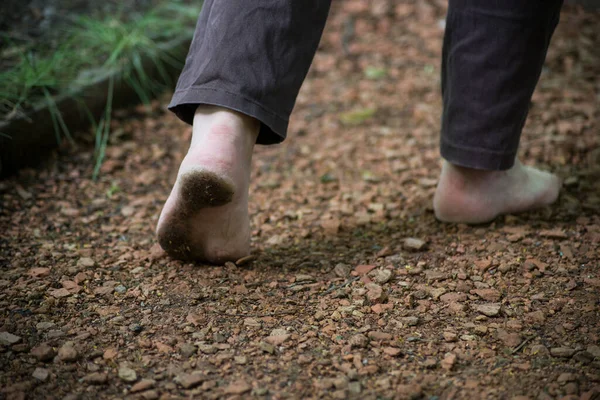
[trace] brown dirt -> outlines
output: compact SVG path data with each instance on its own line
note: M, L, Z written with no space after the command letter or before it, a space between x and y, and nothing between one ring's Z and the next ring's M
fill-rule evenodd
M78 151L63 151L46 170L24 171L17 177L0 183L0 289L0 398L263 398L596 399L600 391L599 263L600 259L600 144L599 15L570 8L564 11L522 140L522 159L527 163L547 167L566 179L559 203L537 212L500 218L489 225L468 226L437 223L430 209L439 168L438 137L440 113L439 68L444 2L398 2L353 0L334 8L321 47L299 98L288 142L257 150L251 191L254 256L234 264L206 266L169 260L157 245L153 230L190 136L190 129L164 111L165 98L147 115L142 109L125 111L113 125L115 135L99 182L91 182L92 146L82 142Z

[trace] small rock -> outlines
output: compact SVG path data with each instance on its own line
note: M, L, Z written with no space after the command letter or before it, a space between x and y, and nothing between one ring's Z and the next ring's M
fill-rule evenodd
M119 293L120 294L124 294L127 290L127 288L126 287L122 285L119 285L114 288L115 292Z
M594 356L595 358L599 358L600 360L600 346L594 345L590 345L589 347L588 345L587 352L588 352Z
M195 387L206 380L207 378L205 375L197 373L192 373L190 374L182 374L177 377L176 380L184 389L190 389Z
M458 336L457 334L453 332L445 331L443 334L444 340L447 342L455 342L458 340Z
M397 348L391 347L387 347L383 348L383 350L384 353L390 356L395 357L401 354L401 350Z
M68 362L72 362L77 360L79 355L77 351L74 347L72 342L67 342L59 349L58 353L58 357L61 361Z
M447 370L450 371L456 362L457 357L455 354L451 353L446 353L446 354L444 358L440 363L442 368Z
M236 395L240 395L245 393L251 390L252 386L246 382L244 381L236 381L227 386L224 390L225 394Z
M533 356L542 357L546 357L550 355L550 353L548 350L544 345L540 344L536 344L531 347L530 354Z
M486 301L495 302L499 301L501 297L501 293L498 291L494 289L487 289L483 288L485 289L477 289L471 290L471 294L475 294Z
M464 293L453 292L449 292L444 294L440 296L440 300L445 303L460 302L466 301L468 296Z
M234 362L239 365L243 365L247 364L247 360L248 361L246 356L242 355L243 356L235 356L234 358Z
M47 369L41 368L37 367L32 374L32 377L38 380L43 382L46 381L49 375L49 371Z
M407 326L417 326L419 322L419 318L415 316L407 316L409 317L405 317L401 318L402 323Z
M107 383L108 379L108 377L106 373L95 372L85 376L83 379L84 382L94 385L102 385Z
M130 391L131 393L135 393L147 390L153 388L156 382L155 380L149 379L142 379L131 387Z
M44 343L37 346L33 348L30 352L30 354L40 361L44 362L51 361L55 357L56 353L54 349L50 346Z
M36 278L37 277L45 277L49 275L50 274L50 270L49 268L41 267L36 267L38 268L33 268L29 270L28 274L32 277Z
M383 288L379 285L374 283L370 283L366 285L367 290L368 290L366 295L369 300L372 303L380 303L384 302L387 298L387 294L383 291Z
M159 399L159 395L157 391L155 390L149 390L140 394L141 397L145 400L155 400Z
M338 277L345 278L349 276L350 272L350 267L347 265L342 263L338 263L334 268L334 272Z
M384 332L376 331L372 331L368 333L369 338L373 340L380 341L385 341L390 340L392 339L392 335Z
M45 322L40 322L37 324L36 325L36 329L39 331L47 330L55 326L55 323L47 321L43 321Z
M137 380L137 375L136 371L130 368L125 366L121 366L118 370L118 377L122 380L129 383L134 382Z
M571 348L565 347L556 347L550 349L550 354L555 357L565 358L569 358L573 356L575 354L575 350Z
M403 247L408 250L413 251L420 251L425 249L427 245L428 244L424 241L420 239L416 238L406 238L403 243Z
M475 305L474 308L476 311L489 317L494 317L499 315L501 310L501 304L499 303L486 303L488 304L483 304Z
M297 274L295 278L295 282L313 282L316 280L311 275L305 274Z
M255 319L253 318L247 317L249 318L245 318L243 323L245 326L254 327L261 327L261 323Z
M574 354L573 359L577 362L579 362L585 365L586 365L590 363L594 360L594 356L590 353L586 351L581 351Z
M9 346L17 343L21 341L21 337L15 335L8 332L0 332L0 344L7 346Z
M217 352L217 348L211 344L198 344L198 349L201 353L208 354L213 354Z
M399 397L403 399L413 400L422 399L422 387L417 384L402 384L395 387L395 392Z
M573 373L569 373L565 372L566 373L562 373L558 376L557 381L559 383L564 383L568 382L577 381L578 377L577 375Z
M79 267L86 268L90 268L95 266L95 262L92 258L88 257L83 257L78 260L77 265Z
M274 354L275 352L275 347L271 344L264 342L260 342L259 344L259 348L264 352L271 354Z
M356 381L355 381L348 383L348 392L354 395L359 394L360 394L362 388L360 382Z
M281 334L268 336L265 340L266 342L275 346L278 346L284 343L285 341L291 337L291 335L286 333L287 334Z
M503 329L497 329L496 334L497 338L503 342L505 346L510 347L514 347L518 346L521 342L522 340L521 336L517 333L510 333Z
M140 333L143 329L143 326L137 323L133 323L129 325L128 329L134 333L136 334Z
M387 269L381 269L383 270L378 270L375 275L375 281L379 284L384 284L386 283L392 278L393 274L391 270Z
M103 359L106 360L112 360L116 358L118 354L117 350L114 348L109 348L105 350L103 354Z
M190 343L184 343L179 346L179 351L181 355L187 358L191 357L192 356L197 353L197 348L194 344Z
M367 347L367 346L369 342L368 338L365 335L361 334L356 334L349 339L348 344L352 347L363 348Z
M355 272L360 275L363 275L368 273L377 267L374 265L359 265L355 268Z

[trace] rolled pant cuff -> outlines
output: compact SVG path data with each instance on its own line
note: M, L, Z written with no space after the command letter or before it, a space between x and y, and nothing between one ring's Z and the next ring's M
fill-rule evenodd
M446 141L442 140L440 147L441 156L447 161L455 165L463 167L484 170L509 170L514 164L517 152L508 153L498 152L486 149L476 148L468 148L451 144Z
M185 89L179 90L175 92L169 105L168 109L173 112L183 121L192 125L195 111L198 105L203 104L219 106L224 107L245 114L254 118L261 122L261 126L257 140L257 144L273 144L282 142L285 138L287 134L289 119L284 118L267 109L256 101L247 98L241 95L218 89L201 87L192 87Z

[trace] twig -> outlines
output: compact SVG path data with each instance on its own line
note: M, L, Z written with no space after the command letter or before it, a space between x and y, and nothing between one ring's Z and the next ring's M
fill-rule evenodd
M259 314L255 314L247 313L249 314L232 313L234 314L229 313L214 311L209 311L210 314L214 314L223 316L236 317L253 317L257 318L264 317L269 317L276 316L287 315L295 313L294 311L288 311L278 312Z
M537 337L537 335L533 335L523 340L523 342L516 347L512 352L513 355L520 351L525 345L536 337Z
M321 295L325 295L330 293L335 290L340 289L360 279L360 276L356 276L347 280L347 281L342 284L338 285L334 285L321 294Z

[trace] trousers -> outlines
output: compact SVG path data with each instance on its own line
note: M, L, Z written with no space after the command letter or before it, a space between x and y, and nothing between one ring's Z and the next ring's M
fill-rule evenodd
M484 170L505 170L511 168L514 163L532 95L540 76L551 37L558 22L563 0L449 0L441 59L441 89L443 100L440 148L441 156L452 164ZM257 144L275 144L286 139L289 119L299 91L317 49L330 8L330 0L283 1L279 0L205 0L188 54L169 107L177 116L188 124L192 123L195 110L199 104L217 105L249 115L261 122Z

